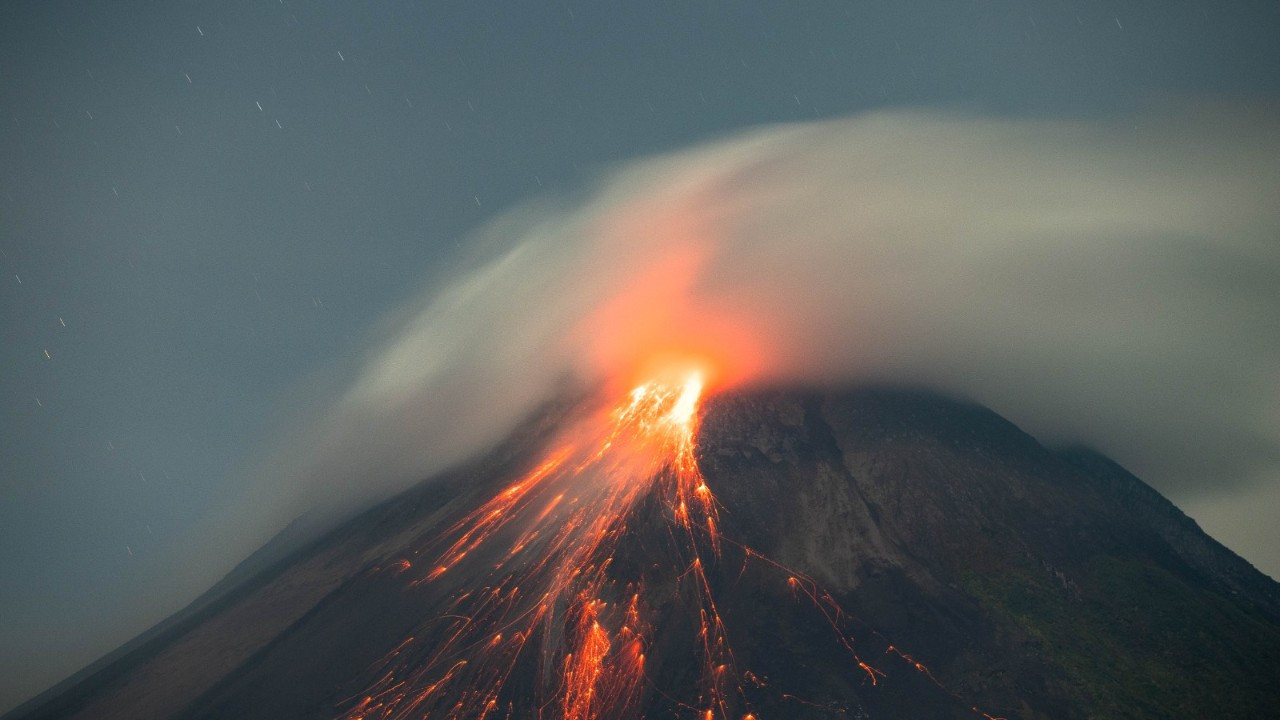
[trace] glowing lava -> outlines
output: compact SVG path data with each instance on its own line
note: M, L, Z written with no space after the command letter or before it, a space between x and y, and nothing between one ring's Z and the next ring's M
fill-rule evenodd
M685 363L636 385L613 407L604 406L559 434L533 467L416 552L432 559L410 584L422 592L444 593L446 610L429 619L382 660L367 691L354 699L341 717L348 719L535 717L568 720L614 719L636 714L640 697L651 683L644 665L653 640L653 607L675 588L698 628L691 652L702 668L697 697L671 699L692 718L730 720L759 717L744 696L743 686L764 687L764 682L736 662L706 568L719 560L722 544L717 501L697 465L696 448L700 405L706 385L706 370ZM671 541L669 554L651 567L669 566L665 596L655 598L644 569L617 558L621 543L645 507L659 507ZM852 664L873 684L885 674L861 659L840 627L842 613L831 597L806 578L735 542L745 562L755 559L780 570L792 588L819 609L852 657ZM415 567L406 559L383 568L398 575ZM926 674L925 666L891 647L900 658Z

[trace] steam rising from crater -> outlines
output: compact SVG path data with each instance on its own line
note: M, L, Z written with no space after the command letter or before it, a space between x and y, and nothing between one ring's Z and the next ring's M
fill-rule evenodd
M1202 114L1101 121L1006 120L925 112L880 113L831 122L771 127L617 168L578 202L537 201L510 211L465 243L477 249L471 264L388 319L384 338L302 442L286 444L272 468L326 498L387 494L491 445L566 381L630 381L661 355L695 356L714 369L713 390L747 384L884 382L922 384L984 403L1045 440L1095 445L1164 490L1184 493L1276 476L1280 421L1280 120L1270 112L1215 111Z

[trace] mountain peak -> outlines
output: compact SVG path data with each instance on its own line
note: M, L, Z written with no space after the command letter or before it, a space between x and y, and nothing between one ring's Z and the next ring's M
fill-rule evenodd
M1264 716L1280 703L1280 629L1276 584L1218 544L1153 489L1105 458L1083 450L1052 451L986 408L911 389L861 388L842 392L767 390L723 394L707 400L696 424L683 412L678 434L697 430L695 492L715 494L715 547L674 562L668 548L684 530L671 522L684 511L654 492L630 505L606 562L580 564L598 577L598 598L579 607L548 608L543 630L520 634L504 683L485 704L503 717L613 717L702 717L708 682L690 647L707 640L706 599L714 600L716 642L731 648L731 660L712 669L727 674L712 717L1027 718ZM454 671L429 667L455 637L461 598L507 586L506 545L457 544L449 533L469 538L466 521L537 473L551 431L535 422L489 456L372 509L177 617L104 668L16 716L45 718L397 716L396 687L437 687ZM590 699L599 675L574 675L582 692L566 690L560 673L598 671L563 658L556 634L607 615L624 589L636 593L625 613L637 676L615 708ZM655 411L674 417L684 392L655 395ZM477 629L494 646L512 641L511 626ZM513 528L511 543L538 544L523 524ZM617 637L603 635L593 647L607 659ZM707 544L704 531L689 527L691 542ZM549 490L544 516L562 503Z

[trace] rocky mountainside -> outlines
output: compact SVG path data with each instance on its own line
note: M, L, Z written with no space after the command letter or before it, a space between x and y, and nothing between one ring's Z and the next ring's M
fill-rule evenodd
M1280 586L1217 543L1155 491L1110 461L1086 450L1050 451L989 410L914 391L863 389L840 393L754 392L714 397L704 407L697 455L703 475L722 505L724 551L706 572L743 676L736 679L742 699L758 718L1243 718L1272 717L1280 704ZM240 577L89 671L12 713L14 718L239 718L334 717L350 711L409 635L431 646L432 620L447 611L447 598L469 582L466 572L421 585L394 568L418 545L482 501L526 465L557 419L553 412L483 460L403 494L281 558L268 549ZM643 578L655 598L638 714L648 718L693 717L699 675L687 648L698 639L681 587L658 561L671 535L661 502L640 504L612 561L613 572ZM533 661L519 664L494 717L555 717L537 698L546 673Z
M1107 459L1080 449L1056 454L990 411L918 393L866 390L834 397L779 394L724 398L710 407L703 434L704 470L743 528L781 561L809 572L837 593L843 604L901 647L910 647L949 688L1008 717L1266 717L1280 707L1280 586L1202 532L1191 520L1147 485Z

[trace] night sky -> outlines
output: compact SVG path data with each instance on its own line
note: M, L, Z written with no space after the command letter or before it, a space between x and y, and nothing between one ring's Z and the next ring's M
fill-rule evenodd
M234 510L255 481L244 469L268 449L315 378L353 361L385 312L447 278L475 228L515 204L542 196L570 197L616 164L765 124L833 118L879 109L958 108L1001 118L1113 117L1188 96L1273 105L1280 98L1280 6L1273 2L1033 2L593 3L259 2L9 2L0 13L0 520L0 712L43 689L180 608L279 528ZM1168 493L1213 535L1275 577L1280 564L1260 534L1280 499L1275 483Z

